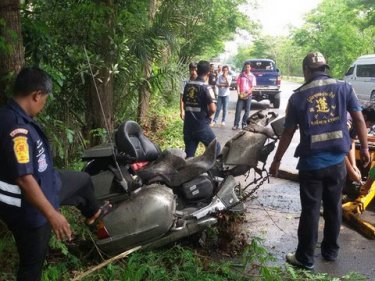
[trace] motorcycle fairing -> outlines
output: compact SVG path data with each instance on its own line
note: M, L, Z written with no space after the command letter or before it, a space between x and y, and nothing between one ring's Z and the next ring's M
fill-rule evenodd
M144 182L149 183L160 182L172 187L177 187L197 177L212 168L215 163L217 151L216 139L209 144L204 153L200 156L192 158L186 160L175 155L165 150L157 160L144 168L138 171L137 174Z
M243 130L234 137L229 141L227 142L222 150L222 163L225 165L245 165L251 168L256 167L258 162L260 150L264 145L267 139L266 135L259 133L255 133Z
M247 121L248 125L245 128L226 143L222 151L222 159L223 167L228 169L234 167L238 167L242 165L246 166L249 168L256 168L259 160L265 161L264 156L264 150L263 148L267 139L272 138L281 134L284 119L280 118L276 120L277 116L273 111L266 114L261 110L251 115Z
M110 236L111 237L95 241L103 252L113 254L118 253L140 243L161 237L170 230L173 225L176 218L176 203L172 190L166 186L155 184L148 186L142 187L125 201L115 206L111 212L103 218L104 224Z

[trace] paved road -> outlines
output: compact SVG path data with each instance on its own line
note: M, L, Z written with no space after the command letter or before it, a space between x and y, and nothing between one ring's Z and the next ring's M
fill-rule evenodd
M244 231L250 238L256 236L264 239L264 244L274 256L276 259L276 264L284 264L285 256L288 252L294 251L297 244L297 231L300 209L298 183L280 179L271 178L271 182L263 186L257 193L257 197L248 203L246 212L247 222L244 227ZM320 253L319 244L316 250L316 272L325 272L335 276L342 276L350 272L358 272L368 277L368 280L375 280L375 268L373 264L375 260L375 241L366 239L348 226L343 223L340 239L341 249L339 259L335 262L326 262L322 260ZM219 141L223 145L237 132L230 130L233 125L236 99L236 92L231 92L228 116L225 127L219 126L213 128ZM297 159L292 156L299 140L299 135L296 134L281 163L281 169L296 173L296 169ZM274 109L280 114L284 113L288 98L292 94L293 90L299 86L295 83L282 82L281 104L280 109ZM366 213L366 218L375 223L375 212L369 209ZM260 104L253 104L251 112L254 112L264 106L268 106L267 101ZM320 225L319 242L322 237L323 218L321 218ZM237 179L244 184L244 177ZM270 154L269 159L273 159L273 154ZM370 209L374 209L371 205Z

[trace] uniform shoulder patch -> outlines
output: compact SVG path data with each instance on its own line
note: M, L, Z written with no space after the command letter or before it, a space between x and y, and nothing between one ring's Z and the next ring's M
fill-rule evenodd
M18 136L13 138L14 145L13 146L14 152L18 163L23 164L29 163L30 159L29 158L29 148L27 140L28 140L26 136Z
M28 134L28 130L23 128L17 128L10 132L10 136L13 138L15 136L19 134L27 135Z

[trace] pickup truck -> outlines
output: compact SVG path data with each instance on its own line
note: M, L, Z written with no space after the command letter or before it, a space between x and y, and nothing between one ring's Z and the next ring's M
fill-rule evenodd
M257 84L253 90L252 96L253 100L259 101L267 99L273 104L274 108L280 108L280 72L276 65L274 61L270 59L249 59L244 62L244 65L249 62L251 66L251 72L255 75Z

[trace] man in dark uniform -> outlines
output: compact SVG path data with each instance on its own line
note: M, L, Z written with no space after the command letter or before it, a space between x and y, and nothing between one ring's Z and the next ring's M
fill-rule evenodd
M189 79L183 81L183 85L181 93L180 102L180 116L182 120L184 120L185 112L183 106L183 102L182 100L184 91L186 84L190 81L194 81L197 77L197 64L193 62L192 61L189 65Z
M317 243L321 201L323 201L324 235L321 245L321 254L325 260L334 261L337 257L339 250L338 239L342 217L341 194L343 186L345 182L346 174L344 159L350 148L351 142L347 126L347 112L349 112L356 128L361 146L361 155L364 165L368 165L370 158L367 143L367 135L366 126L361 111L361 107L351 86L344 82L333 79L326 74L327 64L322 54L318 52L311 52L303 59L303 71L306 82L290 97L286 113L285 128L280 140L276 153L270 168L270 173L276 176L282 158L298 126L300 131L300 143L295 152L295 157L300 157L297 167L299 171L300 193L302 210L298 230L298 246L296 252L287 254L286 259L290 264L307 269L314 269L314 251Z
M52 157L47 138L40 127L33 119L43 108L52 89L52 82L48 74L37 68L24 68L17 76L14 88L14 96L5 107L0 110L0 160L0 219L4 221L13 233L19 255L19 268L16 280L40 280L49 240L52 229L59 240L72 240L72 231L69 224L65 218L59 211L60 204L75 205L87 219L86 224L92 224L100 216L109 210L109 203L102 209L95 200L91 181L87 173L68 171L57 172L53 167Z
M216 137L209 125L211 122L211 116L216 112L216 106L213 100L214 98L212 88L207 83L210 67L209 62L205 61L200 61L197 66L197 72L198 76L196 80L188 82L184 89L182 104L185 113L183 133L184 133L185 151L188 158L194 156L199 142L202 142L207 147ZM220 146L218 142L217 154L220 150Z

